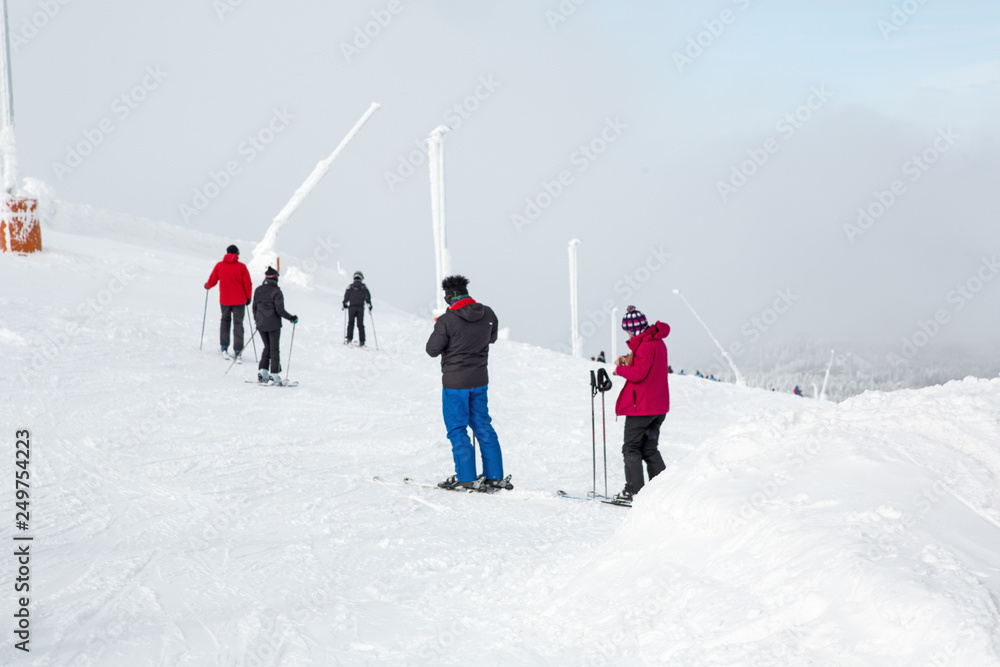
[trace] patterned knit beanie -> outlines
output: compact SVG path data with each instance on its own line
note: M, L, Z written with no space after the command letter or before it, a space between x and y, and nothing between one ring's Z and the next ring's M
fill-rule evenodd
M279 276L279 272L272 267L268 266L265 272L265 279L277 279Z
M634 305L628 305L626 313L622 321L622 329L633 335L641 334L648 326L647 320L644 314L637 310Z

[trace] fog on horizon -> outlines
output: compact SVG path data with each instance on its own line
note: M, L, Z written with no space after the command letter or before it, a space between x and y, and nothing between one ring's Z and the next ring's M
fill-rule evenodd
M282 232L278 244L291 256L310 257L321 238L340 244L328 268L362 269L375 298L415 313L426 313L435 295L430 195L424 139L438 124L452 127L445 140L448 238L454 269L471 277L471 294L492 306L513 339L559 349L569 347L568 241L579 238L581 320L587 357L611 347L606 305L635 306L672 326L670 358L690 369L712 357L716 347L673 290L680 289L723 344L746 351L803 336L903 349L905 340L920 342L917 354L995 346L1000 318L1000 234L996 220L1000 7L982 0L958 0L945 5L870 0L665 2L616 3L600 0L417 3L400 0L342 3L205 1L166 4L9 0L20 175L44 180L60 198L254 243L317 163L328 155L373 101L382 105ZM201 285L191 285L192 302L201 300Z

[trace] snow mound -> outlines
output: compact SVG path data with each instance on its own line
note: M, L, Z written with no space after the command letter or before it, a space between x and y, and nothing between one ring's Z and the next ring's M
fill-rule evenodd
M1000 380L968 379L922 390L864 394L834 408L806 413L762 412L756 419L721 430L646 487L616 536L564 576L553 600L535 607L550 623L551 641L570 635L591 645L590 655L617 665L639 657L661 664L786 664L831 665L998 664L998 614L994 599L1000 587L1000 493L996 481L1000 471Z

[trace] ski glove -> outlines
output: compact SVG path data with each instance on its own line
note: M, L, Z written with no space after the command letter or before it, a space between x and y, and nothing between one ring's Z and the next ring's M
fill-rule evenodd
M248 298L246 304L246 306L250 306L252 301L252 298Z
M297 323L299 318L296 316L292 316L292 320L293 324Z

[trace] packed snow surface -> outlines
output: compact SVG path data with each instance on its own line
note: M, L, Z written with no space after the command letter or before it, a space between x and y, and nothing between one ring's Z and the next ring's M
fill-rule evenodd
M660 444L668 469L643 490L632 509L556 497L557 488L584 497L593 484L589 362L502 339L490 353L490 405L515 491L469 495L402 485L404 475L434 483L453 473L440 410L440 366L422 350L433 324L376 300L368 351L344 346L340 298L347 283L330 265L304 272L293 257L282 257L286 306L301 322L282 331L282 362L298 388L256 387L253 361L228 369L218 352L218 291L209 294L203 350L199 350L206 278L230 241L152 223L132 223L91 209L63 207L43 233L43 254L0 257L6 491L8 514L1 538L32 535L30 654L17 650L11 629L0 647L0 665L1000 665L1000 624L995 600L1000 589L1000 381L971 379L922 390L864 394L839 405L675 375ZM14 440L18 428L31 430L31 522L27 532L14 529ZM621 421L612 416L618 379L607 399L608 491L621 490ZM7 628L15 611L15 557L6 555L0 571ZM595 401L599 493L604 491L601 397ZM366 276L376 298L380 276Z

